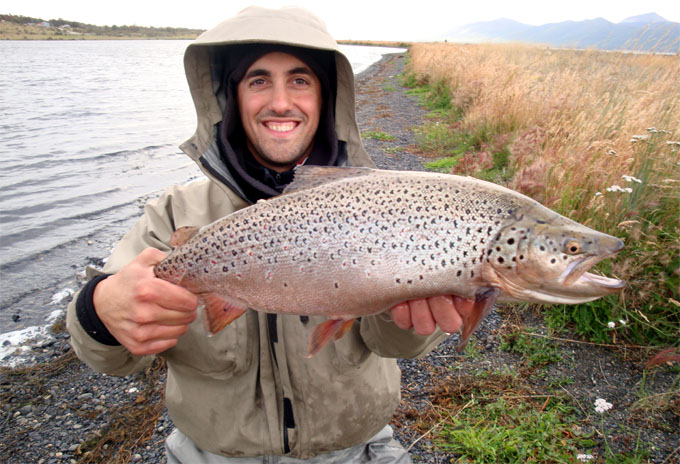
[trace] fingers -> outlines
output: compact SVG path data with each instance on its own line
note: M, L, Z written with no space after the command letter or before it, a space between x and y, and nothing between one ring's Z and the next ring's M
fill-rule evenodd
M433 333L436 327L436 322L431 311L428 299L418 299L409 301L409 305L411 310L411 319L414 330L417 334L425 336Z
M149 284L153 287L147 290L151 292L140 299L147 300L163 308L174 311L183 312L194 312L198 305L198 297L184 288L160 279L155 279Z
M165 253L148 247L117 273L99 283L94 290L93 301L97 315L114 337L134 354L148 354L157 353L177 344L177 338L186 333L189 324L195 320L199 298L186 289L155 277L153 267L165 258Z
M459 331L462 326L462 319L457 307L454 303L454 299L450 296L435 296L427 299L433 318L442 331L450 334Z
M444 295L421 299L415 299L395 305L391 310L391 315L394 323L403 330L413 328L416 333L425 336L432 334L437 326L446 333L458 332L463 327L463 322L473 309L474 301L453 295Z
M404 302L394 306L391 310L391 316L394 322L400 329L407 330L412 327L410 308L408 302Z

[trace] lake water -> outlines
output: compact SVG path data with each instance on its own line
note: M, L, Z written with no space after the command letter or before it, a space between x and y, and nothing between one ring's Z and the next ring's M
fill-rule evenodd
M177 147L195 131L195 112L185 79L182 56L189 41L0 41L0 182L0 333L44 324L55 310L62 310L80 284L78 278L87 264L100 264L111 248L141 213L142 205L170 185L187 182L202 175L196 165ZM356 73L364 70L384 54L403 50L374 47L342 46Z

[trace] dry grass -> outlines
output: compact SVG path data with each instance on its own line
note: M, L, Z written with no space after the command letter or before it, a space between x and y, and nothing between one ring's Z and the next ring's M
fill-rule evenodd
M470 130L483 125L498 133L515 133L518 137L512 149L513 161L522 171L516 177L514 187L522 187L526 177L538 178L544 185L543 197L551 203L557 202L563 195L565 184L586 191L583 202L612 184L622 184L621 175L634 175L641 163L639 146L630 142L633 135L649 135L646 129L653 127L672 131L677 138L680 127L680 60L674 56L642 55L593 51L552 50L520 45L482 45L416 44L411 48L411 67L418 75L427 76L430 82L446 82L453 92L453 105L465 109L462 125ZM655 154L654 168L667 173L678 172L678 147L661 145ZM575 215L586 204L574 205Z
M608 311L608 316L636 317L641 326L654 326L635 310L646 313L651 305L659 311L665 340L680 336L678 309L680 295L680 58L676 56L594 51L558 50L513 44L415 44L410 51L410 71L418 81L427 83L432 87L443 84L450 89L453 120L446 121L453 130L463 134L485 134L486 141L511 140L507 145L511 176L507 181L508 186L534 198L562 214L596 229L624 238L627 249L607 271L631 283L618 304L624 310ZM478 162L485 149L465 154L459 164L473 157ZM641 343L649 334L635 340Z

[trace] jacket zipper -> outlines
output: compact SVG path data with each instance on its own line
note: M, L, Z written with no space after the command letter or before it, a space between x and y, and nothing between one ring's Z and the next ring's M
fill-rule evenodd
M283 399L283 412L282 429L284 452L287 455L290 451L288 429L295 428L295 423L291 399L284 396ZM277 318L277 314L267 314L267 322L270 347L275 363L278 369L278 363L275 346L274 344L278 342Z

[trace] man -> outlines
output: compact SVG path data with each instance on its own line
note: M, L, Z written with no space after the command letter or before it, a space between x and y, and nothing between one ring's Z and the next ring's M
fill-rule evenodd
M197 316L197 297L185 289L154 277L153 268L169 252L171 232L182 226L203 226L256 201L279 194L292 179L297 164L373 166L360 141L354 113L354 84L351 66L321 22L304 10L249 8L200 36L185 52L185 70L198 115L198 131L181 148L199 164L209 179L173 188L146 206L144 215L117 246L103 270L90 281L68 307L67 322L75 352L92 368L113 375L127 375L146 367L159 352L167 361L166 403L176 428L166 443L169 462L262 462L268 456L286 456L281 462L356 462L377 458L393 462L410 462L406 452L392 438L388 423L399 401L400 373L393 357L415 357L429 351L447 335L461 328L460 311L469 310L469 302L444 296L398 304L389 315L363 317L344 338L329 344L311 359L305 358L309 331L324 319L316 317L280 316L249 311L215 336L208 338Z

